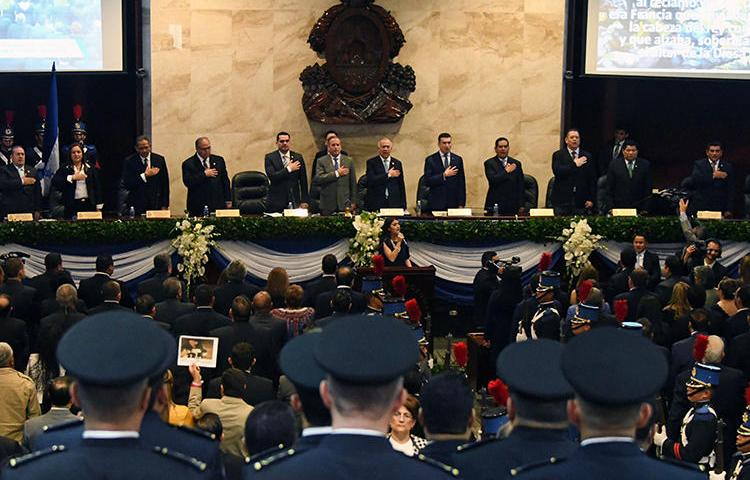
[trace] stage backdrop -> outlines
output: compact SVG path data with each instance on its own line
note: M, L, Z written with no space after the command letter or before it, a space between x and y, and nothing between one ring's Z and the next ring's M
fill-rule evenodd
M404 161L409 203L412 207L425 156L435 151L438 132L452 132L455 151L465 160L469 206L482 206L487 187L481 162L494 154L494 139L500 135L510 137L512 156L522 161L524 169L539 180L541 200L551 173L550 155L559 145L564 11L565 2L558 0L380 0L376 3L391 11L402 28L407 42L396 61L413 66L417 79L416 92L410 97L415 106L399 125L334 127L343 139L343 146L354 158L358 176L364 173L365 160L376 154L376 141L385 134L394 140L394 156ZM294 149L304 155L309 170L320 136L328 127L308 122L301 107L302 89L298 77L305 66L315 62L316 56L306 43L311 27L321 14L339 0L270 0L194 1L151 0L151 44L152 120L155 151L166 155L171 176L173 212L184 209L186 192L181 180L180 162L194 153L193 142L198 135L209 135L214 153L225 157L230 175L245 170L263 170L264 153L272 151L277 130L291 131Z

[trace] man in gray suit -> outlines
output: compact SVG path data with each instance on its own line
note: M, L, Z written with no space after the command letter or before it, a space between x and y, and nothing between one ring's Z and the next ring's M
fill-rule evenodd
M320 210L323 215L329 215L336 212L341 212L349 207L353 207L353 202L356 197L356 185L357 179L353 162L351 158L341 154L341 140L337 137L331 137L327 142L328 154L319 159L316 166L316 176L314 181L320 186Z
M51 409L43 415L31 418L25 422L23 430L23 445L27 448L32 449L34 438L43 431L44 428L61 423L81 419L69 411L72 403L69 391L71 381L69 377L58 377L51 380L46 387L46 392L51 403Z

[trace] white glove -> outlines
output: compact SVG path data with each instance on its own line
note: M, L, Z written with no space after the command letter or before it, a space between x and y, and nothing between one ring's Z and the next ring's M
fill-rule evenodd
M658 426L655 430L653 438L653 442L657 447L661 448L667 439L666 429L662 426Z
M725 480L725 477L726 473L724 472L716 473L715 474L713 470L709 470L709 480Z

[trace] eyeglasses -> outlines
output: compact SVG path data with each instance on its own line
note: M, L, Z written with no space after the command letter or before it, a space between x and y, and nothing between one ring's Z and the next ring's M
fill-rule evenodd
M394 418L402 418L406 420L413 420L413 416L409 413L408 412L404 413L398 412L394 412L393 415Z
M720 251L717 249L707 249L707 252L712 252L717 253Z

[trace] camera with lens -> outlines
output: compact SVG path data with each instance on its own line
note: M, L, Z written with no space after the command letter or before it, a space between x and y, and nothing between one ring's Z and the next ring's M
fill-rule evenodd
M501 278L506 280L512 278L520 278L521 273L522 271L521 267L517 265L521 262L520 257L515 256L509 259L502 259L497 261L496 264L502 272L500 275Z

